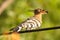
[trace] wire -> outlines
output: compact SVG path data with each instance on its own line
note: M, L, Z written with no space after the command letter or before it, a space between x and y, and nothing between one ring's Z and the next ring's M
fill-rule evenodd
M24 33L35 32L45 31L49 30L53 30L60 29L60 26L56 26L58 27L46 28L44 28L35 30L31 30L21 31L18 33Z
M55 26L57 27L45 28L40 29L30 30L23 31L17 32L21 34L24 33L36 32L46 31L49 30L53 30L60 29L60 26ZM8 32L10 33L5 33L5 35L13 34L12 33L14 32ZM0 33L0 35L4 35L3 33Z

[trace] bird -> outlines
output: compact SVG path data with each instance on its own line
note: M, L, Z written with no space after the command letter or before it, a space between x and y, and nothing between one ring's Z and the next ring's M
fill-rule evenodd
M27 30L31 30L36 29L40 27L42 23L42 15L49 13L48 12L48 11L38 8L34 10L33 9L34 16L33 16L29 18L28 18L20 24L14 28L10 29L10 31L16 32L20 32L23 28Z

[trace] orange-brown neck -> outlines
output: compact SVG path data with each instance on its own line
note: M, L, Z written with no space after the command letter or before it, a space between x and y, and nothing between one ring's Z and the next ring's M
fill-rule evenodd
M42 23L42 14L37 14L39 15L35 15L34 17Z

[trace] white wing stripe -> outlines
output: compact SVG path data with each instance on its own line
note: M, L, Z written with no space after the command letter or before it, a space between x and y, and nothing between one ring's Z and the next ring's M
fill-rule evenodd
M34 19L32 20L35 20L37 23L39 28L41 25L41 24L38 20Z
M37 27L37 23L33 20L28 20L27 23L33 23L35 27L36 25Z

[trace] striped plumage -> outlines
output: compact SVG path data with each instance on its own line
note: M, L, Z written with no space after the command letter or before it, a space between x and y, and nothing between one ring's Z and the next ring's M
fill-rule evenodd
M24 27L27 31L28 30L36 29L40 27L42 22L42 14L46 14L47 12L47 11L39 9L35 9L34 12L34 16L30 18L29 18L25 21L20 24L15 28L10 29L14 32L20 32Z
M25 21L20 24L15 28L13 30L14 32L18 32L22 30L24 27L26 30L30 30L35 29L40 27L41 25L40 21L33 17L31 18L29 18Z

